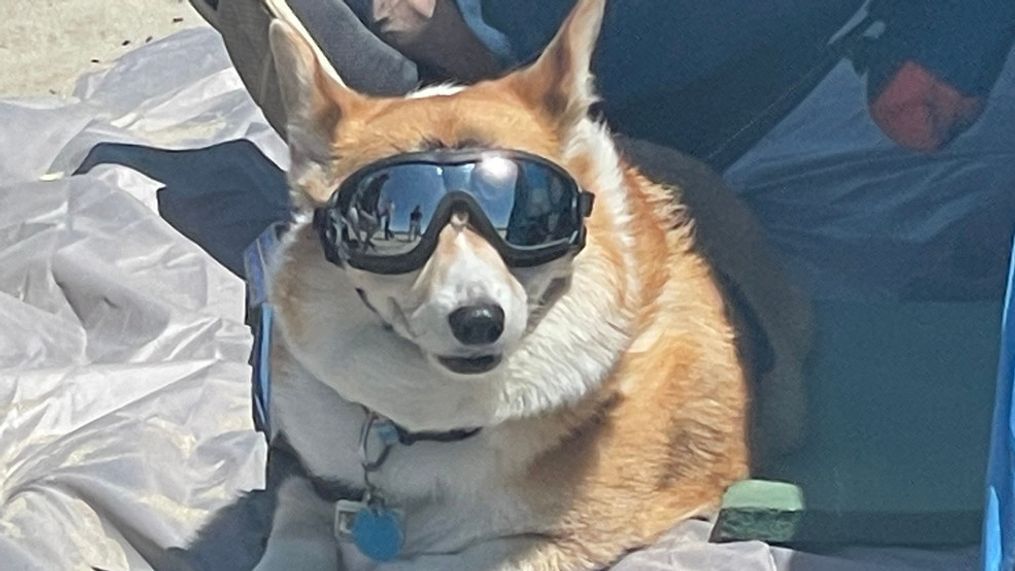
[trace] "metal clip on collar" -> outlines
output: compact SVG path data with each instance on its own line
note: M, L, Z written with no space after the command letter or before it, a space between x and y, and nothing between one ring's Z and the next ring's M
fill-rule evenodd
M378 470L385 462L391 449L399 440L397 427L393 422L380 416L374 412L364 409L367 416L360 433L359 442L359 452L360 460L364 473L364 479L368 496L373 496L374 487L370 482L370 474ZM376 434L379 445L376 450L371 450L371 433Z

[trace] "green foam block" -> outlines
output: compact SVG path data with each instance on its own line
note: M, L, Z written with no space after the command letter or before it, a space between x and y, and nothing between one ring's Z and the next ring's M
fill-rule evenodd
M754 480L746 480L733 485L727 491L723 498L722 507L712 534L711 540L715 542L737 541L751 539L777 544L788 543L798 537L801 523L805 509L803 494L800 488L792 484L774 481Z

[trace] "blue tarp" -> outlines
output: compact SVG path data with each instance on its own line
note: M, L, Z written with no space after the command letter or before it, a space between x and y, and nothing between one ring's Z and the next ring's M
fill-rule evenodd
M983 547L983 570L988 571L1007 571L1015 569L1015 410L1012 405L1015 399L1015 310L1012 299L1015 294L1015 256L1013 255L1003 313L1000 359L998 371L996 407L994 414L992 440L988 472L988 482Z

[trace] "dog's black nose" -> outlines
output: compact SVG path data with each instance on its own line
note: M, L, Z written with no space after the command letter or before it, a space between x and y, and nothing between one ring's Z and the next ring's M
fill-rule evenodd
M462 307L449 314L449 322L454 336L465 345L473 346L490 344L496 341L503 333L505 316L503 310L500 306L491 304L482 304Z

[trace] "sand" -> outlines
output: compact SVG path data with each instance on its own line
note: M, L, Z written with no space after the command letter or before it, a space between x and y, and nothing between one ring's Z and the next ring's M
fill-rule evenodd
M69 96L79 75L110 62L129 50L187 27L208 25L186 0L0 0L0 98L46 95Z

